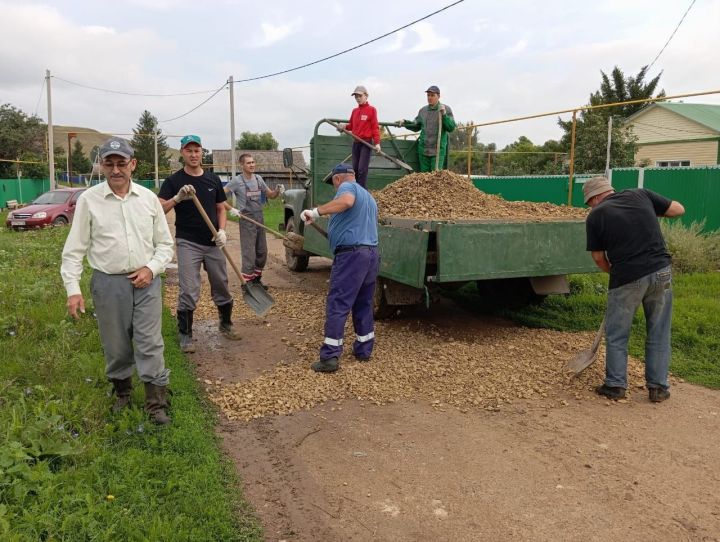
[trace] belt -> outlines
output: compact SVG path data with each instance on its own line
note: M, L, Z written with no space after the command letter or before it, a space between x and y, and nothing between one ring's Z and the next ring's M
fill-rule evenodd
M334 252L335 255L346 252L354 251L359 250L368 250L377 248L377 245L341 245L336 248Z

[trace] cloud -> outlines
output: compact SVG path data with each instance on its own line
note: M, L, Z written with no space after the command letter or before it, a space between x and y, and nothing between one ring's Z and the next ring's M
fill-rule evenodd
M519 54L523 52L527 49L527 41L523 39L516 42L516 43L502 51L500 54L503 56L514 56Z
M261 23L262 39L254 45L257 47L265 47L281 41L296 32L301 28L303 22L302 18L298 18L290 22L277 25L265 22Z
M450 39L437 35L432 24L423 21L414 25L412 29L416 34L420 40L415 46L410 49L410 53L415 53L435 51L447 48L450 44Z

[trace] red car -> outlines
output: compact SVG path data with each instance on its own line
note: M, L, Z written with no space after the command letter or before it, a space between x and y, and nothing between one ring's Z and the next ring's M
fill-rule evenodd
M77 200L81 193L85 191L85 188L61 188L42 194L28 205L10 212L6 219L6 227L16 229L42 227L53 225L65 225L71 223L73 217Z

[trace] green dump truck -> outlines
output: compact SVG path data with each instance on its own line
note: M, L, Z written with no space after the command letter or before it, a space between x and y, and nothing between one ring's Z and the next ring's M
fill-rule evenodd
M550 293L568 293L567 274L597 271L596 266L585 249L585 226L582 220L545 221L541 222L503 220L433 220L381 217L379 228L379 245L381 264L375 303L376 317L393 315L398 306L422 303L429 305L434 293L443 288L455 288L469 282L475 282L481 294L493 301L516 305L540 300ZM304 189L290 189L283 194L285 231L297 232L305 237L303 253L286 248L286 261L289 269L298 272L305 271L311 256L332 257L327 240L313 228L305 228L299 217L302 210L320 205L334 198L333 186L324 181L335 164L348 159L352 140L346 135L321 135L318 130L329 121L342 122L335 119L323 119L316 124L310 147L310 171ZM408 172L382 156L372 156L367 188L377 191ZM418 168L416 141L391 138L382 142L383 152L398 158L414 168ZM317 223L326 228L328 219L322 218Z

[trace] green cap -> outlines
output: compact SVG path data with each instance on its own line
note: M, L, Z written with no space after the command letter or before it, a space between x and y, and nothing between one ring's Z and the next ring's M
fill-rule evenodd
M191 143L195 143L202 147L202 145L200 137L196 135L185 135L181 140L181 149L185 147L187 144Z

